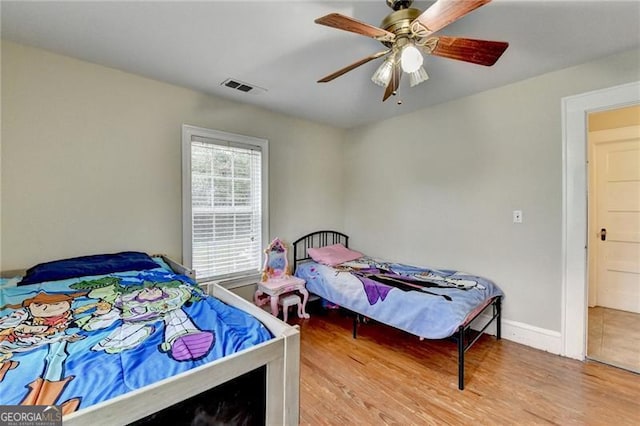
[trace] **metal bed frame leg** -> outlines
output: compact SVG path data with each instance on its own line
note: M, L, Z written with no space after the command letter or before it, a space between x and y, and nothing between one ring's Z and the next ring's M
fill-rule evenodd
M459 390L464 390L464 361L465 347L464 343L465 327L460 325L458 332L458 386Z
M459 327L457 332L458 354L458 386L459 390L464 390L464 372L465 352L481 337L485 330L494 320L497 321L496 326L496 336L497 340L501 339L501 297L497 296L492 303L492 317L477 334L467 345L465 337L466 333L470 328L471 322L468 323ZM481 313L480 311L474 319Z
M353 323L353 338L356 339L357 331L357 325L359 318L359 314L357 314L354 316Z
M496 325L496 336L497 340L501 340L501 297L498 297L495 302L494 306L494 310L495 310L494 314L496 317L497 322Z

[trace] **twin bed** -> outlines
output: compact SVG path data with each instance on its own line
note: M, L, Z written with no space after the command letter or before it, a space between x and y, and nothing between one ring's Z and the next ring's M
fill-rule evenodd
M485 278L453 270L439 270L383 261L365 256L348 248L348 235L333 231L318 231L299 238L293 244L295 275L306 280L306 290L332 303L355 313L352 336L356 337L358 323L363 316L427 339L455 338L458 346L458 386L460 390L464 389L464 354L481 336L491 323L495 321L497 339L502 338L500 325L502 290L491 281ZM480 329L478 334L472 330L472 326Z
M115 254L91 256L46 263L3 279L0 294L0 405L53 405L61 408L65 425L84 424L154 424L144 420L166 408L199 395L237 377L256 371L263 371L264 380L257 379L256 388L263 387L263 412L258 414L258 423L295 425L299 417L299 331L216 284L209 284L205 290L196 284L192 272L167 258L136 252L125 252ZM188 425L197 412L183 412L183 423ZM215 401L210 401L214 406L207 416L215 416Z

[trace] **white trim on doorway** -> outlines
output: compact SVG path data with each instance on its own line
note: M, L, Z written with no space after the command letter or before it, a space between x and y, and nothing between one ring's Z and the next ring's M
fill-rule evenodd
M586 344L587 293L587 157L587 113L618 108L640 103L640 81L563 98L562 103L563 173L562 253L563 274L562 284L561 355L581 360L585 360Z

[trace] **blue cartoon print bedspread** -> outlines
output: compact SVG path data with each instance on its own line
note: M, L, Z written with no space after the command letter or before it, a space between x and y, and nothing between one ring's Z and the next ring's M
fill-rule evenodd
M295 275L306 280L306 288L311 292L333 303L376 320L424 338L435 339L445 338L454 334L469 314L493 297L503 296L501 289L490 280L458 271L432 269L382 261L365 256L355 261L343 263L334 268L313 262L306 262L298 265Z
M4 288L0 289L0 406L17 404L60 405L66 414L142 387L268 340L272 337L269 331L255 318L206 294L187 277L160 268L144 271L137 271Z

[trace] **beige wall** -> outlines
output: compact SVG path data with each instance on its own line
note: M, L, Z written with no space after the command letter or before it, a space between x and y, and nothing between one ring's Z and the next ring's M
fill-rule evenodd
M5 270L29 266L44 260L91 253L130 250L166 253L181 259L181 127L183 123L268 139L270 146L270 235L290 240L317 227L342 229L343 223L341 154L344 131L285 116L130 74L9 42L2 41L1 248L1 268Z
M562 137L561 120L561 98L628 82L640 80L640 51L631 51L579 66L558 71L354 130L349 133L344 157L346 190L345 207L345 228L352 237L352 246L373 255L444 268L454 268L483 275L496 281L505 291L505 319L559 332L561 324ZM512 210L523 210L523 224L512 224ZM424 84L438 84L431 80Z
M17 268L47 259L97 252L127 249L165 252L175 257L181 257L180 164L180 126L184 123L265 138L270 140L270 207L271 235L290 240L317 228L341 229L352 236L352 246L373 255L420 264L461 269L493 278L505 291L505 319L549 330L560 330L562 173L561 98L640 79L640 52L633 51L545 75L346 132L16 44L2 42L2 70L1 225L2 269ZM514 209L523 210L524 223L513 225L511 216Z

